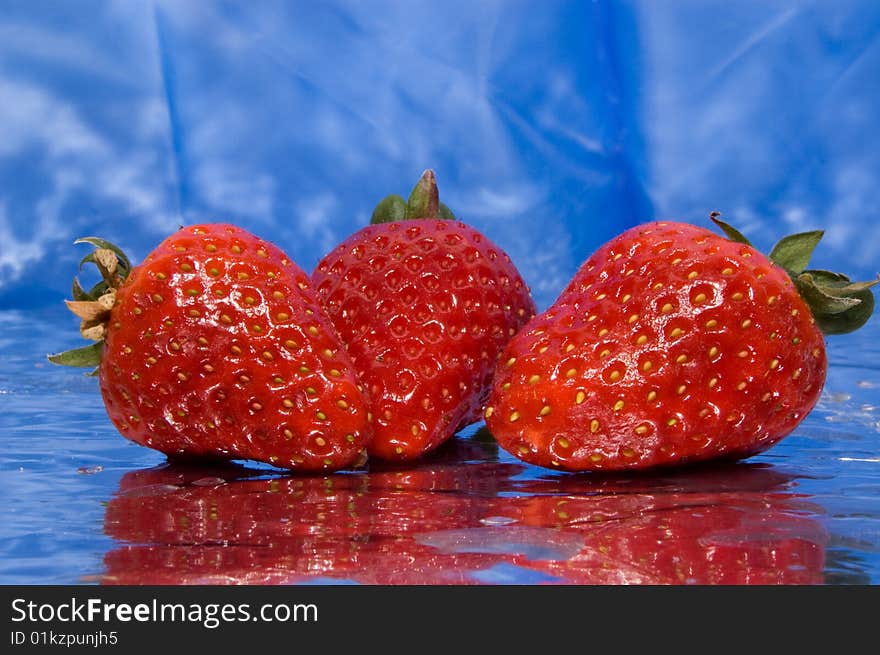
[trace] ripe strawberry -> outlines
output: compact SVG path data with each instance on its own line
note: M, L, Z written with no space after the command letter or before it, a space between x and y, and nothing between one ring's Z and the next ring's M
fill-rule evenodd
M378 205L371 224L352 235L320 261L312 277L329 315L348 349L371 398L375 433L369 453L384 459L411 460L438 446L459 429L480 419L499 352L515 333L536 311L528 290L508 256L481 233L463 223L450 219L451 213L440 203L433 173L426 170L406 204L400 196L391 196Z
M82 261L95 263L104 280L86 294L76 281L70 309L83 319L81 333L97 344L49 358L55 363L78 366L97 366L101 390L110 419L125 437L174 457L245 458L299 470L331 470L353 465L363 456L370 433L366 405L347 354L322 310L307 275L276 246L232 225L212 224L183 228L162 243L135 269L117 248L99 239L84 239L98 249Z
M791 432L815 405L823 386L827 364L822 333L848 332L864 323L873 309L872 283L853 284L843 275L805 269L822 232L810 232L786 238L776 246L768 259L753 248L738 231L716 219L730 240L689 224L651 223L631 229L601 247L583 266L555 303L514 338L502 356L485 416L490 430L504 448L527 462L573 471L639 469L716 458L743 458L764 450Z

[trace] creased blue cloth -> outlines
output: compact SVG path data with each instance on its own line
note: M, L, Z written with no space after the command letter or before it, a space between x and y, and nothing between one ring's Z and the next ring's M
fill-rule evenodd
M789 231L824 228L828 234L814 264L870 278L879 270L880 239L874 229L880 204L880 5L869 0L848 2L744 1L613 2L553 1L353 2L58 2L5 0L0 11L0 309L36 307L61 302L84 247L72 247L73 238L95 234L113 240L139 260L180 224L230 220L280 245L307 271L337 242L366 223L374 204L387 193L407 193L424 168L435 169L444 202L508 251L532 288L539 307L548 306L592 249L629 226L658 217L708 224L709 211L719 210L765 249Z

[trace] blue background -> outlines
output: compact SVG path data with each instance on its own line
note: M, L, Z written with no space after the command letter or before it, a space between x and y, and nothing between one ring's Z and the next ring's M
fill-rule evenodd
M119 548L105 525L104 507L127 474L162 464L162 455L122 440L107 419L94 379L45 364L45 354L81 344L74 319L61 307L85 247L71 244L79 236L99 235L119 243L137 262L180 224L228 220L278 244L307 271L337 242L366 223L375 203L388 193L407 193L425 167L436 171L443 201L511 254L542 309L549 305L586 257L604 241L635 223L662 217L708 225L708 212L718 209L764 250L793 230L827 229L813 264L869 280L880 271L877 225L880 196L880 3L872 1L607 1L519 0L239 2L0 0L0 487L6 490L0 533L0 581L22 583L100 581L105 553ZM876 317L857 335L829 340L830 375L818 407L792 436L752 461L790 479L784 490L812 503L800 513L828 531L826 581L880 583L880 323ZM554 474L528 467L501 483L507 494L534 480L555 487ZM570 477L567 486L593 495L588 478ZM512 569L500 581L531 582L528 572ZM502 467L516 461L500 452Z
M880 198L880 118L880 5L874 2L592 2L464 1L442 2L43 2L3 0L0 16L0 309L61 302L82 249L70 246L74 237L104 235L140 259L180 224L230 220L279 244L307 271L338 241L365 223L375 203L388 192L406 193L424 168L435 168L445 203L509 251L542 307L550 303L591 250L626 227L657 217L706 224L709 211L718 210L765 248L790 231L824 228L829 232L815 263L866 276L876 275L880 240L864 230L876 223Z

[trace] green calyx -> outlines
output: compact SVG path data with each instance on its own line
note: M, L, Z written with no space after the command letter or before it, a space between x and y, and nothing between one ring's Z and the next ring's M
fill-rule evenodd
M98 366L101 360L103 344L102 342L97 342L90 345L66 351L52 355L48 355L48 360L55 364L72 367L78 367L93 368Z
M807 268L813 253L823 235L824 231L810 231L787 236L780 240L770 252L769 259L788 273L799 293L809 307L821 331L826 335L850 333L863 326L873 313L875 301L871 288L880 282L880 278L869 282L853 282L845 275L828 271ZM751 246L750 242L736 229L719 219L720 214L713 212L709 217L731 240Z
M455 220L455 216L449 208L439 200L439 193L434 172L428 168L422 175L410 194L408 200L404 200L400 195L394 194L387 196L377 204L371 217L371 224L380 224L412 219L434 219Z
M123 251L113 244L97 237L87 237L75 240L74 244L85 243L93 246L94 250L82 259L79 266L80 270L88 263L95 265L102 279L86 292L75 277L72 286L73 300L64 301L69 310L81 319L80 332L85 339L95 342L90 345L48 356L49 361L58 365L95 368L92 374L96 373L101 360L104 338L109 317L116 300L116 292L131 272L131 263Z

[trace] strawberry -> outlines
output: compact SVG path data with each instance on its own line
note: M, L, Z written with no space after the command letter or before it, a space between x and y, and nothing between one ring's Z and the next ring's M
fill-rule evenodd
M135 269L117 247L97 238L83 239L98 248L82 261L96 264L104 280L87 293L74 281L74 299L67 306L82 319L81 333L96 344L50 357L54 363L78 366L96 366L107 414L124 437L174 457L257 460L296 470L332 470L350 466L362 459L370 433L367 408L349 358L322 309L306 274L276 246L230 224L204 224L180 229L161 244Z
M433 171L426 171L406 203L398 196L390 196L381 202L372 216L373 225L361 229L335 248L318 265L312 277L328 313L346 345L368 391L376 425L369 453L383 459L411 460L433 449L463 427L480 420L499 352L516 332L536 311L528 289L508 256L477 230L451 218L451 213L439 200Z
M488 427L502 447L529 463L575 471L639 469L717 458L742 458L763 451L791 432L814 407L824 383L827 364L823 336L857 329L873 311L872 283L852 283L844 275L805 269L822 232L803 233L781 240L768 259L752 247L739 232L712 216L729 238L683 223L651 223L635 227L602 246L584 264L554 304L519 333L505 349L485 415Z

